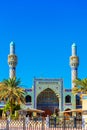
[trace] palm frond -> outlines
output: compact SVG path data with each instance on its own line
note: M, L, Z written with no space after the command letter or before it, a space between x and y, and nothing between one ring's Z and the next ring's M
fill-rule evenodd
M72 82L75 83L76 88L75 86L72 91L74 94L77 93L81 92L82 93L87 93L87 78L83 79L82 80L80 79L76 79Z
M1 82L3 83L0 83L0 99L1 101L4 97L5 101L7 98L10 103L11 104L17 102L17 103L21 102L19 103L24 103L25 101L24 94L25 96L25 90L23 88L19 87L21 82L19 78L18 80L15 76L14 78L5 79Z

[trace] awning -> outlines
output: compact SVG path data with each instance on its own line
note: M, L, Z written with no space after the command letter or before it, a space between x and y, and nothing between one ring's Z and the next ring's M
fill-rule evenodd
M86 110L78 109L73 109L71 110L63 111L60 113L68 113L75 112L79 112L81 113Z
M28 109L22 109L17 111L20 112L33 112L40 113L44 113L45 111L37 109L27 108Z

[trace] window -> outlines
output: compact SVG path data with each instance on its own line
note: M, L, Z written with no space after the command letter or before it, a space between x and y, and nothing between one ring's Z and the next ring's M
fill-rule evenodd
M76 95L76 105L81 105L80 98L80 96L78 95Z
M27 95L25 99L26 101L26 103L31 102L31 96L29 95Z
M71 96L67 95L65 98L65 103L71 103Z

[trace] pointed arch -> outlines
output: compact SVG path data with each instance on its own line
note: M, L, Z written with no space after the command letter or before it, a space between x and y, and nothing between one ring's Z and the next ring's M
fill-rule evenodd
M45 113L50 115L53 113L54 113L55 109L58 108L59 108L59 99L56 94L52 89L48 88L44 90L37 96L37 108L40 109L45 110ZM46 113L46 112L47 112L48 113Z

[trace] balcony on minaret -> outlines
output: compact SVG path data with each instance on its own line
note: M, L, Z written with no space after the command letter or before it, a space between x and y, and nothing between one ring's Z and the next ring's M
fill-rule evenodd
M70 59L70 66L72 67L76 67L77 68L79 64L79 58L76 56L71 56Z
M17 64L17 56L13 54L14 55L8 55L8 62L9 66L11 66L15 67Z

